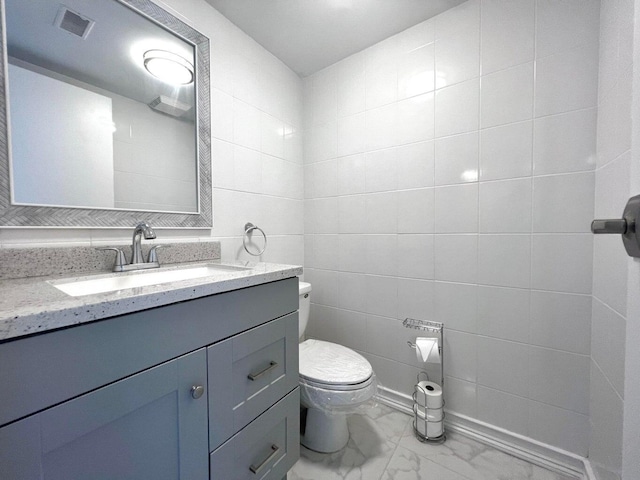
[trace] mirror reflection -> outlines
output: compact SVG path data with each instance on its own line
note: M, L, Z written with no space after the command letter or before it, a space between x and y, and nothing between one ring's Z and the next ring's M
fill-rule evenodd
M55 0L28 2L21 0L6 0L9 101L11 144L12 203L16 204L174 212L198 212L198 194L196 118L194 78L194 46L114 0L65 0L63 4Z

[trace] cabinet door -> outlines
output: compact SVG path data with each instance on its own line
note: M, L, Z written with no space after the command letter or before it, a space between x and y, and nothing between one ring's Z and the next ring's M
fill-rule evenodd
M208 475L207 401L206 394L206 350L201 349L197 351L81 396L16 423L0 429L0 466L11 475L2 478L61 480L89 479L93 480L110 479L129 480L152 479L156 480L201 479ZM192 393L192 386L203 386L202 396L196 399Z

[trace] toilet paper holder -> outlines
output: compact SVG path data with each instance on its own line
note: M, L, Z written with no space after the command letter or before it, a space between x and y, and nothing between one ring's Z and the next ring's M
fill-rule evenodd
M441 406L434 408L428 406L426 400L424 406L419 401L417 393L421 392L423 397L426 399L427 394L423 387L421 378L424 376L428 382L429 380L428 372L422 371L417 375L417 383L412 397L414 402L413 408L414 416L413 425L414 433L420 442L442 443L446 440L446 436L444 428L444 394L441 395L442 401ZM444 327L444 323L407 318L403 322L404 327L427 332L438 340L438 350L440 357L440 388L444 388L444 351L443 347ZM407 341L408 346L414 350L417 345L411 341Z

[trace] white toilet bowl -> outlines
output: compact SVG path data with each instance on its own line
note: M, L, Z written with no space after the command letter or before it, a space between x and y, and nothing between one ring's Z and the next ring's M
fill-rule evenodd
M347 422L347 414L352 412L354 408L369 400L375 394L377 387L376 377L370 364L364 357L349 348L333 343L310 339L299 344L300 368L301 405L306 408L306 421L304 425L304 432L301 436L301 444L312 450L325 453L340 451L347 444L349 437ZM311 284L300 282L300 336L303 335L308 317Z

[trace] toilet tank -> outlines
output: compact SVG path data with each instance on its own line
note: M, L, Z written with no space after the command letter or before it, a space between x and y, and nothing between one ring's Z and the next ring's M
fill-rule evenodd
M303 336L306 329L309 317L310 307L310 294L312 289L311 284L304 282L299 281L299 339Z

